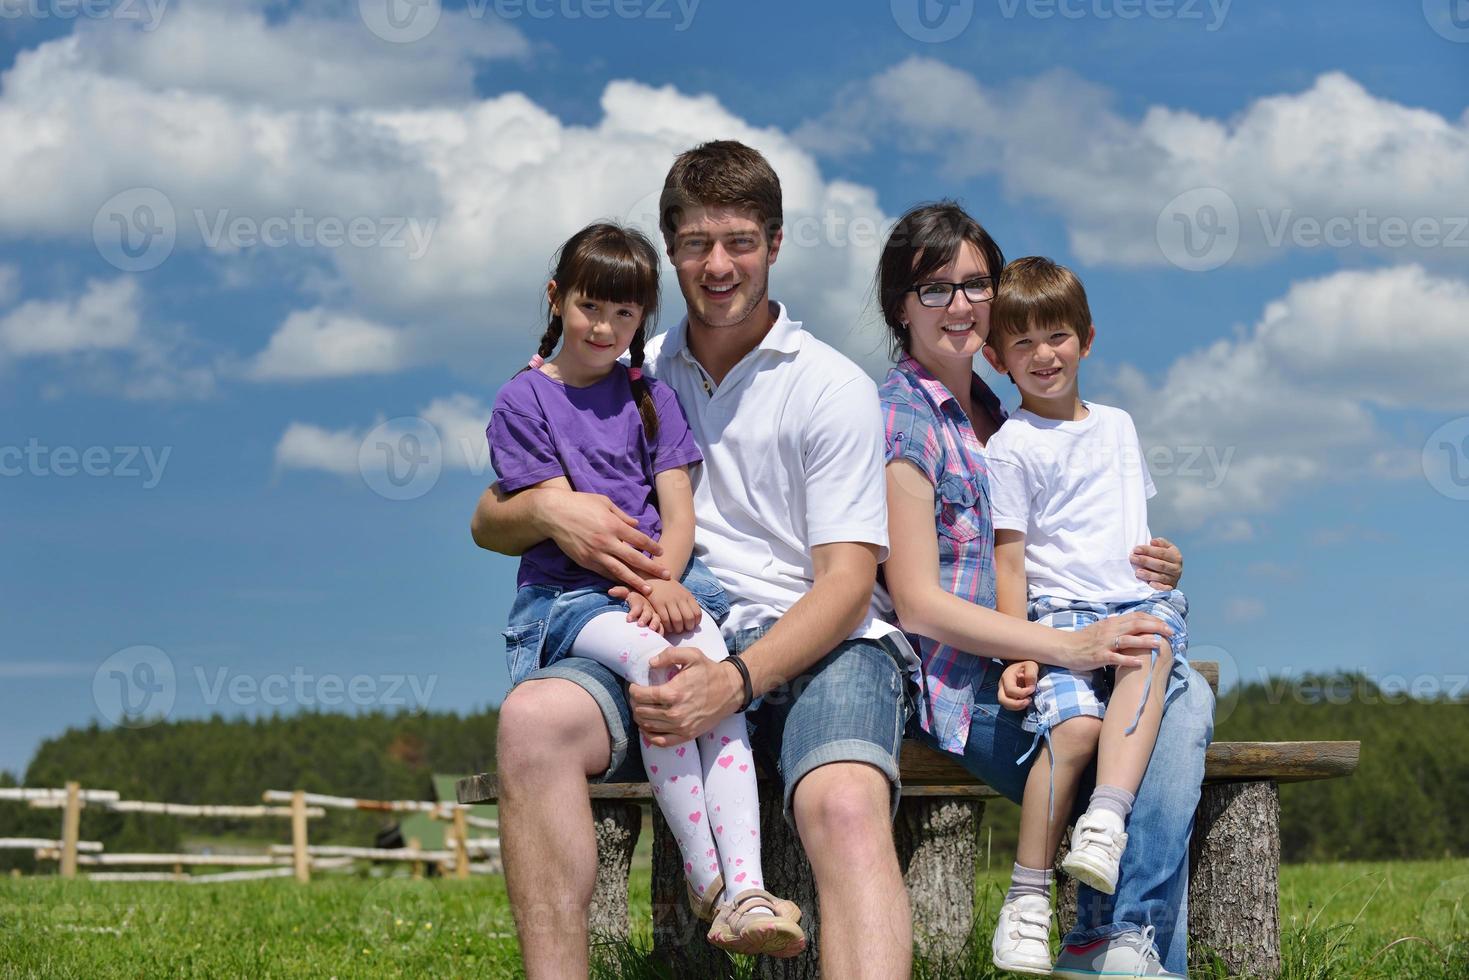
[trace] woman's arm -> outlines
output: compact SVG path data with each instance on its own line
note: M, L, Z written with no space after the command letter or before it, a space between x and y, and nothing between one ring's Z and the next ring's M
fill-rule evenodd
M1073 632L1052 629L1023 619L1011 616L957 597L939 584L937 533L934 522L934 487L915 465L896 459L887 465L889 532L889 556L884 568L885 580L903 628L973 654L1008 660L1027 660L1074 669L1087 669L1109 665L1142 666L1141 658L1120 652L1130 649L1151 650L1155 645L1154 633L1167 634L1166 623L1140 612L1109 619L1085 630ZM1112 644L1120 636L1119 649Z

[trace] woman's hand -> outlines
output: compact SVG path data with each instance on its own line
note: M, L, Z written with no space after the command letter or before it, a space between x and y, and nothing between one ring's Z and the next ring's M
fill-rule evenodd
M1145 667L1149 659L1135 654L1135 651L1151 651L1159 647L1159 636L1170 637L1173 630L1164 621L1142 612L1133 612L1120 616L1106 618L1082 630L1066 633L1069 648L1058 665L1068 669L1082 671L1111 666Z
M1029 707L1037 685L1039 670L1038 664L1033 661L1017 661L1007 665L1001 676L997 695L999 704L1008 710L1015 711L1023 711Z
M1177 587L1182 575L1183 559L1180 550L1167 538L1153 537L1148 545L1139 546L1133 549L1130 560L1135 569L1136 577L1158 591L1168 591Z

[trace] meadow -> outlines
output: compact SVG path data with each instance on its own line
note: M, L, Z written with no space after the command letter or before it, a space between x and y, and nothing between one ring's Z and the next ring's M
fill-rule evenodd
M0 976L62 978L203 976L218 977L520 977L516 939L501 877L491 875L469 881L344 875L318 878L306 887L283 881L188 885L169 883L95 883L44 876L0 879ZM1281 869L1281 923L1285 980L1436 978L1469 980L1469 860L1292 864ZM649 880L646 866L634 870L632 904L635 928L631 942L600 946L596 977L617 979L663 977L649 957ZM1003 884L997 871L982 877L976 948L985 952ZM915 964L915 977L977 978L997 977L982 954L964 965Z

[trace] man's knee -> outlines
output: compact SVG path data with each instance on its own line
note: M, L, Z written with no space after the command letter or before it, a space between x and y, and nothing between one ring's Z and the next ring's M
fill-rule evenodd
M859 763L842 763L818 768L806 776L797 786L793 806L798 831L808 851L823 850L832 853L854 854L864 850L880 848L892 851L890 811L891 788L886 776L874 767Z
M497 771L501 783L515 783L522 779L543 779L546 774L560 770L575 770L584 775L594 775L605 770L609 762L611 747L605 723L595 701L580 686L568 681L550 678L528 681L512 689L499 710L497 740Z

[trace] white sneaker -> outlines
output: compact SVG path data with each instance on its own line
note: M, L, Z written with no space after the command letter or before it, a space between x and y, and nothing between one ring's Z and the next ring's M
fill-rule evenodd
M1063 946L1055 965L1053 976L1065 980L1093 980L1104 977L1125 977L1146 980L1185 980L1184 976L1164 970L1154 943L1154 927L1150 925L1140 932L1126 932L1108 939L1101 939L1083 944Z
M1072 833L1070 851L1059 867L1065 873L1096 890L1109 895L1114 894L1122 855L1128 839L1122 818L1108 810L1090 809L1079 818Z
M1052 973L1052 961L1049 944L1051 909L1048 899L1033 895L1025 895L1002 905L992 944L993 962L997 968L1015 973L1048 976Z

